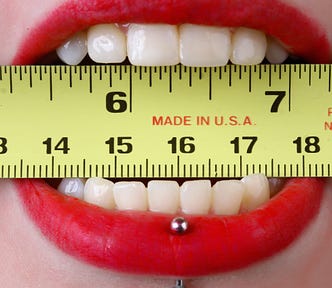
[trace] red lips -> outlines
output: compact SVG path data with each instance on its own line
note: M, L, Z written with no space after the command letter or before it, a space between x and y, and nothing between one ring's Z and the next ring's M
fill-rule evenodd
M218 273L243 267L273 255L286 247L297 238L318 212L321 202L323 187L323 179L291 179L282 192L274 198L263 207L248 214L226 217L213 215L203 216L183 215L189 223L189 228L184 235L174 235L170 230L170 224L175 215L168 215L149 212L121 211L108 211L73 198L61 195L41 180L16 180L20 196L28 213L47 238L54 242L59 248L72 255L97 266L104 267L117 271L132 273L176 276L180 277L195 276Z
M53 50L72 34L95 24L106 23L167 23L171 24L192 23L209 25L233 27L242 26L258 29L281 40L286 46L290 47L294 54L314 63L327 63L330 59L329 44L325 33L321 27L306 15L294 8L279 1L259 0L203 0L152 0L148 1L136 0L98 0L94 1L86 0L68 1L51 13L36 27L26 36L12 64L26 64L35 62L40 56Z
M169 228L170 223L174 216L147 212L132 212L108 211L59 194L41 180L15 180L22 202L28 213L42 232L62 250L91 264L122 272L179 276L197 276L223 272L243 267L271 256L284 249L297 238L319 211L324 186L322 179L292 179L287 184L284 190L263 207L248 214L229 217L213 216L196 216L184 215L189 224L189 228L185 234L180 236L172 234ZM53 50L72 34L95 24L106 23L167 23L172 24L191 23L231 27L244 26L261 30L280 39L284 44L290 47L293 53L315 63L321 63L330 61L330 48L326 35L320 26L300 11L279 1L259 0L182 0L178 1L170 0L109 0L78 0L67 2L47 16L24 40L12 64L26 64L35 62L40 56Z

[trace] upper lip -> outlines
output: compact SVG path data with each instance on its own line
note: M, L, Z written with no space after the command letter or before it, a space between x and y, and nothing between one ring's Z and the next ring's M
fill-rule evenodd
M45 234L64 250L91 263L124 272L184 276L197 276L239 268L269 256L288 246L300 233L317 213L322 194L322 181L318 179L295 179L290 182L286 191L264 207L252 213L235 217L197 216L186 216L192 226L186 235L174 236L169 233L168 225L173 218L167 215L133 212L106 212L100 209L50 192L51 188L42 181L34 180L17 180L20 194L30 215ZM42 55L54 49L72 34L89 26L102 23L167 23L172 24L191 23L230 27L245 26L261 30L279 39L297 55L313 62L328 62L330 58L329 45L325 34L318 24L294 8L274 0L271 11L271 2L246 0L235 1L211 0L206 1L190 0L175 1L171 0L147 1L136 0L118 1L96 0L68 1L55 10L27 35L14 59L12 64L25 64L32 63ZM226 241L227 245L220 245ZM62 228L65 222L66 229Z
M132 0L128 1L102 0L93 1L85 0L77 0L66 2L51 13L36 26L31 31L22 42L16 55L13 60L13 64L29 64L35 62L40 56L49 52L56 48L71 35L92 25L103 23L161 23L176 24L189 23L209 25L234 27L243 26L258 29L277 38L288 47L292 53L313 63L327 63L330 59L330 48L325 32L318 23L295 8L274 0L272 6L270 0L237 0L233 1L219 0L183 0L179 1L167 0L156 0L150 1Z

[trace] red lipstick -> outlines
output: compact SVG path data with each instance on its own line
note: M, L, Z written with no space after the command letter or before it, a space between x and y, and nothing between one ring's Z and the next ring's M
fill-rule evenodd
M249 213L228 217L209 215L200 216L194 215L183 215L189 224L188 230L182 235L174 235L170 229L170 224L175 215L171 215L148 212L126 211L109 211L70 197L61 195L42 180L15 180L22 202L28 213L44 235L64 251L91 264L121 272L186 277L204 275L223 272L244 267L273 255L285 248L296 239L318 213L323 193L324 180L315 178L311 179L303 178L289 180L284 189L264 206Z
M184 215L189 224L188 230L182 235L175 235L171 233L169 226L174 216L147 212L109 211L59 194L42 180L15 180L22 202L28 213L47 238L64 251L91 264L122 272L187 277L218 273L244 267L271 256L284 249L296 239L318 213L322 197L324 184L321 179L304 179L291 179L281 193L261 208L250 213L229 217ZM88 1L77 0L67 2L52 12L27 35L14 59L12 64L26 64L33 63L41 56L53 50L71 35L92 25L103 23L162 23L177 24L188 23L234 27L243 26L258 29L279 39L297 55L315 63L330 62L330 47L324 31L317 23L298 10L279 1L257 0L203 0L153 0L149 1L133 0L104 0Z
M13 64L32 64L41 56L55 49L71 35L92 25L103 23L163 23L176 24L189 23L209 25L234 27L243 26L258 29L277 38L291 49L292 53L313 63L327 63L330 59L330 47L325 32L316 22L295 8L278 1L260 0L253 1L249 0L183 0L179 1L167 0L153 0L149 1L133 0L98 0L94 1L84 0L76 0L67 2L52 12L27 35L14 59Z

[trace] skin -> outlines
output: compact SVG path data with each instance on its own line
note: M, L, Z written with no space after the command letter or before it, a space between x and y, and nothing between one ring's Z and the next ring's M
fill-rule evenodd
M0 287L114 287L173 287L175 283L174 279L170 279L119 274L97 268L81 262L61 252L43 237L24 212L17 197L17 192L10 180L0 180L0 249L1 253L0 268ZM185 280L186 287L192 288L197 287L297 287L330 287L332 283L330 268L332 263L332 180L328 180L326 187L319 215L295 243L281 253L265 261L243 269L224 274L197 279L189 279ZM39 0L22 1L18 0L0 0L0 18L2 22L0 28L2 39L7 39L1 48L0 65L10 64L18 48L19 43L29 27L33 26L49 11L57 7L65 1L51 0L47 1ZM318 22L325 29L332 48L332 19L329 14L332 10L332 2L328 0L287 0L286 3L296 6Z

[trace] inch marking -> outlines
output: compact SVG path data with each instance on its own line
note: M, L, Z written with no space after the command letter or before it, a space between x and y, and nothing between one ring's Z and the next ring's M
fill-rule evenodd
M89 91L91 95L93 92L92 76L92 66L88 66L89 68Z
M152 69L152 67L149 67L149 87L152 87L152 80L153 78L152 77L152 72L153 74Z
M62 71L62 67L60 67L59 72L59 78L61 82L62 80L62 76L63 78Z
M49 87L50 101L53 101L53 88L52 73L52 69L51 67L53 66L50 66L49 69Z
M113 71L112 69L109 69L109 87L113 87L113 83L112 85L113 81L113 73L112 75Z
M249 91L251 94L252 90L252 68L250 65L249 70Z
M192 67L189 67L189 87L192 87Z
M292 102L291 96L292 88L292 69L289 69L288 78L288 102L289 100L288 106L289 104L288 108L288 111L291 112Z
M73 86L73 78L72 71L73 67L72 69L73 66L70 66L69 69L69 77L70 83L69 87L72 88ZM66 74L66 69L65 72Z
M310 64L309 69L309 75L308 73L309 79L308 78L309 81L309 88L312 84L312 67Z
M171 70L170 68L168 75L169 73L169 93L172 93L173 88L172 85L173 81L172 80L173 76L172 75L173 71L172 70L173 67L171 67ZM174 71L175 73L177 72L175 71Z
M212 99L212 71L213 70L209 69L209 90L208 94L210 102Z
M236 66L232 66L231 65L231 69L229 69L229 87L232 87L232 67L234 67L235 70L236 68Z
M272 67L276 68L275 67L277 66L269 66L269 87L273 86L272 85Z
M32 87L32 68L30 65L29 70L29 85L31 89Z
M55 162L55 158L53 155L51 158L51 174L52 178L53 178L55 174L54 173L55 168L54 170Z
M20 80L21 82L23 80L22 76L23 78L22 71L22 66L19 66L19 70Z
M23 178L23 159L21 159L20 162L20 177ZM27 167L29 167L28 165Z
M83 159L83 163L82 161L83 165L82 164L83 167L83 177L86 178L86 159ZM77 166L77 170L79 170L79 166Z
M10 84L9 82L10 86L10 94L13 94L13 79L12 72L12 68L11 65L9 69L10 77Z
M133 101L132 102L133 98L133 87L132 70L132 66L130 66L129 69L129 100L130 102L129 107L129 111L130 113L134 112L131 110L133 109L132 105Z
M331 65L329 65L328 68L328 91L330 94L331 90Z

